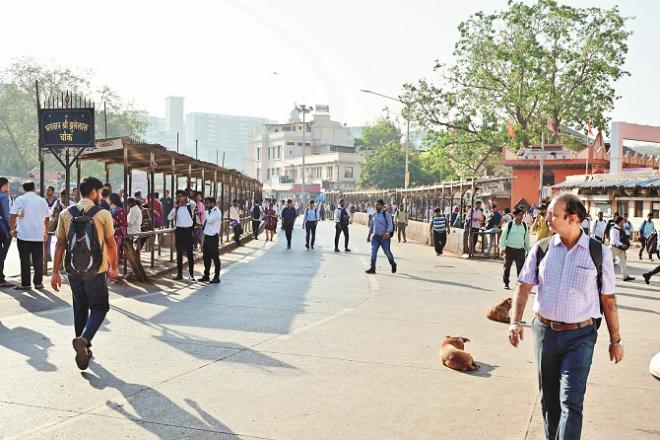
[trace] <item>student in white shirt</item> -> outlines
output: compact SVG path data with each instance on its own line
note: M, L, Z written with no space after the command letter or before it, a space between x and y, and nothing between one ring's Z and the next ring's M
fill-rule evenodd
M636 278L630 276L627 267L627 262L626 251L630 245L630 242L624 230L624 218L620 216L615 219L615 225L610 228L610 232L609 243L613 259L619 258L619 263L623 277L623 281L631 281Z
M234 235L234 240L238 247L241 245L240 241L240 237L243 231L240 218L240 211L239 202L236 198L232 201L232 205L229 210L229 214L230 226L232 227Z
M36 194L36 188L34 182L28 181L23 184L24 195L17 197L10 209L10 229L12 237L16 235L21 265L21 285L14 288L18 290L30 290L30 269L31 261L34 266L34 288L39 289L43 288L43 244L48 238L48 228L50 212L46 200Z
M306 248L310 250L310 233L311 235L311 249L314 249L315 237L316 229L319 219L320 221L319 213L315 206L315 203L312 199L309 204L304 213L303 226L306 230Z
M219 255L219 237L221 222L221 213L217 206L214 197L207 197L205 200L205 205L207 212L206 219L206 223L204 227L203 255L204 267L204 276L198 281L208 282L213 284L221 282L219 278L221 266ZM215 273L213 279L210 279L210 270L212 261L214 265Z
M591 230L590 236L604 243L605 237L605 232L607 225L607 221L604 220L602 212L598 212L598 219L594 221Z
M193 231L194 221L194 208L190 203L185 191L178 190L176 194L176 202L174 207L170 212L167 219L175 222L175 240L177 259L177 276L173 279L178 280L182 280L182 275L183 253L187 255L189 274L189 280L194 281Z
M142 211L138 205L137 199L131 197L127 199L126 204L128 209L127 218L127 234L137 234L141 232L142 220L143 220Z

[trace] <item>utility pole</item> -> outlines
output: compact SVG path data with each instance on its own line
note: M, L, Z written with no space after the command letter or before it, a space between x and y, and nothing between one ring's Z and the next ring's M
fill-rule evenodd
M544 131L542 127L541 140L541 146L540 167L540 171L539 194L539 206L542 202L543 198L543 186L544 164L544 155L545 133L545 129Z
M195 158L197 161L198 157L198 141L196 138L195 143Z
M298 111L302 112L303 135L302 148L302 177L301 200L301 206L306 204L305 199L305 161L306 139L306 113L312 111L312 107L303 104L297 107Z
M179 153L179 132L177 132L176 135L176 152Z

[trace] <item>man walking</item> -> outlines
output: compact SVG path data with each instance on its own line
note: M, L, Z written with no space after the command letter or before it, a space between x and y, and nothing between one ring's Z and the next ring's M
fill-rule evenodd
M310 250L310 233L311 235L311 249L314 249L315 237L316 229L319 219L320 219L318 211L315 207L315 203L312 199L309 203L309 205L304 212L303 227L306 231L306 248Z
M502 223L502 215L500 212L498 207L494 204L492 206L492 211L487 217L486 224L486 228L483 236L484 240L488 239L488 246L486 252L489 256L495 244L496 238L501 231L500 227Z
M397 226L397 234L398 242L401 243L401 237L403 234L403 242L406 243L407 241L406 234L406 230L408 223L407 213L406 212L405 207L402 203L397 209L395 215L395 219Z
M193 246L194 238L193 234L194 220L194 208L191 204L185 191L180 190L176 192L177 204L168 216L168 220L173 221L175 228L175 242L177 257L177 274L174 280L182 280L183 262L183 254L185 253L187 257L189 276L189 281L194 281L194 263Z
M204 233L203 248L204 276L198 281L213 283L211 284L220 283L219 277L220 273L221 265L219 257L219 237L221 221L221 211L216 207L216 203L214 197L207 197L205 200L205 206L207 211L206 220L203 232ZM213 279L210 279L210 270L212 261L214 265L215 274Z
M447 235L450 231L450 228L448 220L445 214L441 210L441 208L435 208L434 215L431 220L430 226L435 250L437 256L442 255L444 247L447 241Z
M14 285L5 280L4 266L8 251L10 247L13 238L11 233L10 220L11 217L10 210L12 202L9 196L9 188L8 179L4 177L0 177L0 287L5 288L14 287Z
M636 278L630 276L627 267L627 260L626 251L630 246L630 242L624 228L624 218L620 216L615 219L614 226L610 228L609 246L612 254L613 260L618 257L619 261L619 265L621 269L623 277L623 281L631 281Z
M527 224L523 222L524 210L520 208L516 208L513 213L513 220L504 225L499 245L500 251L505 253L505 257L503 277L504 289L510 289L509 280L512 263L515 262L517 274L520 275L525 261L526 254L530 248L529 233Z
M169 214L171 211L173 207L173 201L171 197L170 196L169 190L164 190L164 195L160 200L162 208L162 213L163 219L167 219L169 218ZM166 226L169 227L169 219Z
M340 252L338 245L340 236L343 232L344 236L345 248L345 252L350 252L350 249L348 248L349 238L349 229L348 227L351 221L348 211L345 207L345 203L344 199L340 199L338 203L339 205L334 212L334 218L336 231L335 238L335 247L334 252Z
M90 349L92 340L109 310L108 291L108 281L112 281L117 276L117 250L113 227L112 213L99 207L103 182L93 177L87 177L80 183L80 192L82 199L75 205L63 211L60 215L56 232L57 242L54 257L51 285L55 291L59 291L61 284L60 268L66 251L66 268L73 298L75 337L72 342L76 355L75 360L79 369L85 370L88 366L92 353Z
M23 184L24 195L17 197L10 210L11 217L10 222L11 234L16 235L21 267L21 285L16 287L17 290L30 290L30 264L34 269L34 288L43 289L43 248L48 236L49 211L47 202L37 194L34 182L28 181Z
M251 213L252 219L252 226L253 236L254 240L258 240L259 230L261 223L263 219L264 211L259 201L255 199L252 209Z
M291 244L292 232L295 222L297 215L297 210L293 207L292 200L288 198L286 206L282 211L281 215L282 219L282 227L285 231L286 238L287 242L287 249L291 249Z
M482 209L481 208L481 200L474 203L474 207L469 209L466 216L466 224L470 229L471 240L470 243L471 253L475 253L475 249L479 236L479 231L485 220L485 217Z
M607 226L607 221L604 220L603 216L603 212L599 212L598 217L594 222L591 229L591 237L594 238L604 244L605 238L605 233Z
M570 194L561 194L552 201L548 209L548 219L551 229L556 235L537 244L527 257L524 268L518 278L519 282L513 301L508 337L510 343L516 348L523 339L522 319L528 296L533 286L538 285L538 291L533 304L534 317L532 327L535 338L535 350L542 410L546 439L580 439L583 417L583 404L602 308L610 335L609 358L616 363L621 361L624 353L619 328L618 316L614 294L615 278L611 254L608 248L588 237L581 229L581 222L587 214L584 206L577 196Z
M376 212L373 217L368 233L367 242L371 242L371 255L370 268L365 272L369 274L376 274L376 265L377 253L381 246L391 266L392 273L396 273L397 265L392 254L390 249L391 237L394 231L394 226L392 217L390 213L384 209L384 200L378 199L375 204Z
M536 232L537 241L550 236L554 234L552 232L549 228L546 217L547 215L547 207L545 204L541 204L538 209L537 217L530 228L531 232Z
M646 243L647 241L655 230L653 219L653 214L649 213L646 220L643 221L638 231L639 233L639 240L641 245L639 253L639 259L642 260L643 258L643 253L646 248ZM653 261L652 256L652 252L646 250L649 256L649 260Z

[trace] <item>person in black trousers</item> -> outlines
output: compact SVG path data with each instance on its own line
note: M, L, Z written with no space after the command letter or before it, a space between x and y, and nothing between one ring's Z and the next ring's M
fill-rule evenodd
M347 210L344 206L345 202L344 199L340 199L339 204L334 213L335 226L336 230L335 241L335 247L334 252L340 252L338 245L341 233L345 234L344 235L345 247L345 252L350 252L350 249L348 248L349 238L349 231L348 227L351 221Z
M259 231L263 217L264 213L263 209L259 200L255 200L253 205L251 214L252 216L252 226L253 236L254 240L258 240Z
M204 234L203 248L204 274L200 281L212 283L221 283L219 278L221 266L219 256L219 238L221 219L221 211L216 207L216 203L214 197L207 197L205 200L205 206L207 211L206 220L203 232ZM214 278L210 280L210 273L211 263L214 263L215 273Z
M294 226L297 213L295 209L292 204L292 200L290 198L287 202L287 206L283 209L282 214L282 227L285 231L287 242L287 249L291 249L291 245L292 231Z
M178 280L182 280L182 274L183 254L186 254L188 262L189 276L189 280L194 281L194 262L193 247L194 239L193 235L194 219L194 208L184 191L177 191L177 203L175 207L169 214L169 220L174 220L175 228L175 239L177 258L177 276L173 279Z
M319 220L320 219L318 210L315 207L315 203L313 200L309 202L309 207L305 210L303 222L303 226L306 230L306 248L310 250L310 234L311 236L311 249L314 248L316 228Z

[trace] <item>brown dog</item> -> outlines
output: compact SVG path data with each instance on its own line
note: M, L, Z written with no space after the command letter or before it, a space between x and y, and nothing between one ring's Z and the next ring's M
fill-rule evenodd
M464 343L469 341L469 339L459 336L446 336L441 345L440 350L440 357L443 364L444 365L452 369L462 371L470 371L478 369L479 365L475 363L472 357L468 352L464 351Z
M498 304L488 309L486 317L490 320L507 323L511 322L510 321L509 313L512 306L512 300L509 296L509 298L505 298Z

